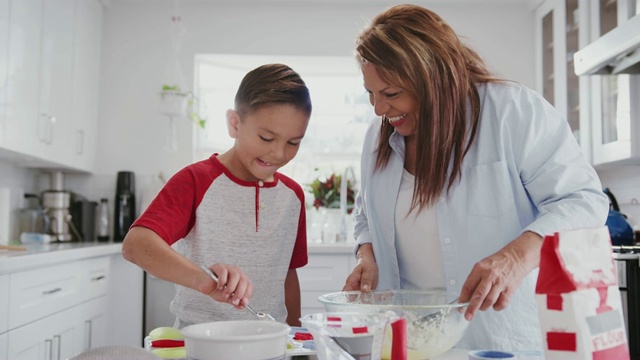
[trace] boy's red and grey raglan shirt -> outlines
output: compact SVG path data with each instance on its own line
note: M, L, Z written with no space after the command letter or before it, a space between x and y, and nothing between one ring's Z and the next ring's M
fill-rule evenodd
M239 267L250 277L254 290L251 302L253 309L271 314L280 322L285 322L287 314L285 305L284 282L288 270L298 268L307 264L306 218L304 193L300 185L285 175L276 172L273 182L251 182L238 179L213 154L210 158L190 165L180 170L170 179L144 212L132 225L151 229L183 255L197 264L212 265L216 263L224 263ZM201 322L244 319L251 320L256 318L249 312L237 310L229 304L218 302L192 289L176 285L176 294L169 308L177 318L176 325L180 327Z

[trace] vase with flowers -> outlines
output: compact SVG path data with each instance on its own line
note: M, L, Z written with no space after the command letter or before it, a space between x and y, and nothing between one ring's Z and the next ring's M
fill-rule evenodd
M346 188L342 182L344 177L333 172L328 178L316 178L312 183L308 184L308 191L313 194L314 198L313 205L320 216L322 226L321 231L321 238L323 243L329 243L342 242L346 240L347 215L351 214L353 211L355 196L353 180L349 179L346 180ZM346 195L341 193L346 190Z

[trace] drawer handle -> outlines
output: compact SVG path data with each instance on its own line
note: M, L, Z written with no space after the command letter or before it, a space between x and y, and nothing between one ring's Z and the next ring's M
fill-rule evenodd
M60 360L61 358L61 343L62 339L60 335L55 335L54 338L54 342L57 342L57 360Z
M100 276L95 277L90 280L92 281L97 281L102 280L106 277L104 275L100 275Z
M43 295L48 295L58 292L62 290L62 288L58 288L60 287L52 289L51 290L47 290L42 292Z
M48 359L51 360L52 360L53 354L53 341L49 339L47 339L46 338L45 343L48 347L49 354Z

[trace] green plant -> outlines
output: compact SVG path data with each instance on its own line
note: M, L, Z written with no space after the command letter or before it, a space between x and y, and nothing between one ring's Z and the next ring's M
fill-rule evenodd
M317 209L321 207L330 208L340 208L340 192L342 176L334 173L324 180L317 178L311 183L307 185L308 191L314 195L314 201L313 206ZM353 184L351 180L347 180L347 213L352 214L355 197L355 192L353 188Z
M161 95L163 96L170 94L180 96L186 98L186 114L190 120L197 124L199 127L204 129L206 125L206 119L200 116L196 110L197 108L197 102L198 100L193 93L189 92L182 92L178 85L171 85L163 84Z

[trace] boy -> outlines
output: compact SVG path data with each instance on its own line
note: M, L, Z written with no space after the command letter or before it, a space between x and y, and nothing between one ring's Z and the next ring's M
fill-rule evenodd
M235 141L234 146L222 154L213 154L209 159L194 163L177 172L166 184L146 210L133 224L123 242L123 257L156 277L176 283L176 294L169 308L176 317L175 327L180 329L190 324L226 320L255 320L255 316L248 311L241 311L253 296L255 303L252 307L292 326L300 326L300 291L296 269L307 264L306 230L304 193L300 185L277 171L296 155L308 124L312 107L308 89L299 75L286 65L270 64L258 67L245 75L235 96L235 109L227 111L226 117L229 134ZM219 277L217 285L200 267L201 263L209 268Z

